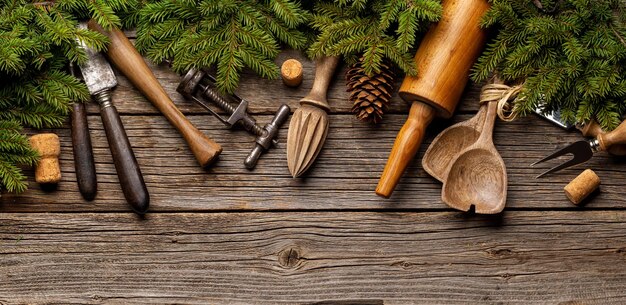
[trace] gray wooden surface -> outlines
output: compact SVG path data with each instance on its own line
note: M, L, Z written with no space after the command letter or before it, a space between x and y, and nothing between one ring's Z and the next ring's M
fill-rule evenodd
M329 138L313 169L301 179L292 179L287 169L284 145L263 156L254 172L246 170L242 163L254 140L244 130L230 131L199 107L183 99L174 91L180 78L164 66L153 66L156 75L185 114L203 131L225 147L220 161L208 170L200 169L178 133L122 76L114 96L152 197L150 214L142 219L131 213L122 196L96 106L89 104L89 120L97 165L99 193L94 202L84 202L76 188L69 127L53 130L61 136L63 180L55 191L41 189L29 174L30 190L19 196L4 194L0 200L0 304L88 304L169 303L220 304L510 304L618 304L626 302L626 166L625 161L601 153L587 163L602 179L601 191L581 209L568 202L561 188L585 168L580 166L540 180L533 178L552 164L530 169L529 164L564 144L581 139L580 133L564 131L534 116L511 123L497 122L494 140L506 164L509 178L508 204L503 215L483 216L450 211L440 200L441 185L421 169L419 156L413 163L390 200L380 199L373 192L396 134L406 118L406 104L397 97L380 127L357 122L350 113L342 67L328 95L332 109ZM246 73L237 93L251 102L250 110L263 125L282 102L295 109L312 84L313 65L296 52L284 52L276 62L295 57L303 60L306 73L301 88L286 88L279 80L263 80ZM420 157L434 136L452 123L470 118L475 113L480 85L471 84L453 120L438 120L432 124L420 153ZM280 132L280 141L285 144L287 125Z

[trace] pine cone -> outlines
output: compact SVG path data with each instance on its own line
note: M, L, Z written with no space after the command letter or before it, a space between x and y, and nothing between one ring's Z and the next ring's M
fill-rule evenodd
M377 123L381 121L383 114L387 111L393 90L395 75L390 63L386 61L381 64L381 71L371 77L366 74L361 65L362 57L358 62L353 65L346 73L348 92L351 92L349 100L353 102L352 111L358 119L363 121Z

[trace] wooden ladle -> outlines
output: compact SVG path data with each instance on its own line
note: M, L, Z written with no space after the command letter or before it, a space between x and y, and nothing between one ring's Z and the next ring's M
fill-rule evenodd
M425 171L438 180L443 182L446 174L453 160L461 152L466 148L475 143L479 137L485 121L487 105L481 105L476 115L470 119L453 125L447 128L436 137L428 148L422 160L422 165Z
M481 135L475 143L465 149L453 160L449 170L445 175L442 193L442 200L451 207L467 212L474 204L476 214L495 214L501 212L505 206L507 194L507 177L505 164L495 147L492 140L493 130L495 123L498 102L489 102L487 106L487 112Z

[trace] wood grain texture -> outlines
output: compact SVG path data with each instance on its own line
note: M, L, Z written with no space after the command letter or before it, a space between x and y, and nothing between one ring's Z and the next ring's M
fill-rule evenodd
M152 198L151 212L144 220L130 212L122 194L96 104L87 105L100 191L93 202L84 202L76 186L69 125L53 131L60 135L63 178L56 190L42 189L33 181L33 170L26 169L31 190L19 196L4 194L0 198L0 304L278 304L357 305L408 304L622 304L626 302L625 232L626 200L623 194L626 161L601 152L584 166L593 168L603 180L600 192L583 208L571 206L561 189L582 170L579 166L538 181L533 177L553 164L546 164L533 170L529 165L557 148L582 138L578 132L565 132L536 117L496 125L494 141L509 169L509 204L501 216L478 216L449 210L440 200L441 184L424 172L420 164L423 146L390 200L379 199L372 191L397 132L407 116L407 105L396 96L384 123L375 127L358 122L351 113L343 79L339 76L329 89L331 131L314 167L301 178L292 179L286 165L285 143L287 128L279 130L280 146L263 157L254 171L247 171L241 163L255 143L245 130L231 131L196 105L183 100L175 91L180 78L166 67L150 65L157 78L192 123L225 147L221 159L209 170L199 168L185 142L162 115L122 76L114 97ZM285 87L280 80L261 80L245 72L238 94L251 101L251 109L260 125L270 121L279 103L287 103L294 109L312 85L313 64L297 53L289 50L276 59L297 58L304 64L304 83L297 89ZM425 144L452 123L469 119L478 110L478 85L469 88L453 120L436 120L425 135Z
M192 154L185 147L185 143L161 116L123 116L122 118L151 196L151 211L263 210L304 209L407 209L428 210L448 208L441 202L441 185L421 168L420 159L433 137L451 123L469 119L471 115L460 115L448 122L435 122L429 130L421 150L412 162L391 199L387 201L377 197L372 193L396 132L400 128L404 115L391 115L377 128L356 121L352 115L332 115L331 128L325 147L321 152L315 165L303 178L293 179L289 173L284 149L272 149L259 162L254 171L248 171L241 163L254 144L254 138L244 131L230 131L210 115L193 116L189 119L213 139L224 144L224 154L210 171L197 167ZM494 141L507 166L509 182L507 209L531 209L572 208L561 189L584 168L577 166L541 179L533 178L555 164L549 162L531 168L530 164L557 149L582 138L578 132L566 132L536 117L530 117L513 123L497 123L494 133ZM63 178L56 192L42 191L32 179L32 172L27 171L31 190L19 196L4 194L0 199L0 212L103 211L124 211L128 209L119 190L119 185L99 116L89 116L89 123L92 134L99 186L99 190L96 200L90 203L83 201L76 187L69 129L58 129L62 147L61 160ZM598 152L584 167L594 169L603 181L600 192L587 204L586 209L603 208L626 209L626 199L623 194L626 160ZM287 131L284 126L279 133L280 146L284 147ZM260 125L268 122L272 116L256 116Z
M378 300L384 304L621 304L626 298L626 258L625 211L528 212L519 210L496 217L463 216L457 213L279 213L149 214L143 221L130 214L43 214L31 215L0 213L0 304L80 303L85 304L150 304L163 303L224 304L306 304L325 301Z

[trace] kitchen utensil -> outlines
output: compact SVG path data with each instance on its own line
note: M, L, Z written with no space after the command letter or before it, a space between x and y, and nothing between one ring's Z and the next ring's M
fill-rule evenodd
M592 120L583 125L578 127L582 131L583 136L588 137L592 137L594 138L601 134L605 134L600 125L594 120ZM626 144L615 144L610 147L607 150L608 153L617 156L626 156Z
M538 106L534 111L537 115L562 128L566 130L569 130L576 126L564 120L562 117L559 109L554 110L550 111L546 111L542 106Z
M117 86L117 80L111 67L102 55L81 42L81 45L87 54L88 60L80 66L84 80L92 96L100 106L100 113L111 152L122 190L127 201L135 212L139 214L144 214L147 210L149 206L149 195L138 164L121 120L116 108L113 104L111 98L111 89Z
M595 152L608 150L615 145L626 144L626 121L623 121L616 129L608 133L600 134L594 139L586 141L584 140L573 143L532 164L531 166L568 154L574 155L571 159L537 176L539 178L551 173L553 173L565 168L570 167L585 162L591 158Z
M90 29L97 31L109 38L110 42L106 53L109 59L143 94L168 120L182 135L188 144L190 149L202 167L206 167L214 162L222 151L222 147L196 128L182 113L175 105L158 81L141 56L137 51L132 44L120 30L114 29L110 31L106 31L99 25L95 21L91 20L88 24Z
M475 143L478 139L482 130L485 121L487 105L481 105L477 114L470 119L453 125L447 128L438 135L433 141L427 150L422 160L422 165L425 171L438 180L443 182L445 174L449 169L452 160L467 147Z
M301 175L312 165L322 148L325 141L328 130L328 122L327 113L330 109L326 97L329 85L335 70L340 60L338 56L322 57L316 61L316 68L314 84L309 94L300 101L301 106L294 113L291 120L288 133L287 148L287 155L288 167L290 172L294 178Z
M77 183L81 194L84 199L90 201L95 198L97 191L97 179L91 141L87 119L87 115L85 105L81 102L76 102L72 105L71 122L71 133L74 161ZM77 78L78 73L76 73L74 65L70 62L69 67L70 73Z
M280 106L271 122L263 127L256 124L256 120L247 113L248 102L240 97L234 94L230 96L223 96L216 91L215 84L215 80L212 76L201 70L191 69L187 73L183 78L177 89L183 96L195 102L207 110L228 127L231 128L237 125L243 126L245 130L257 136L255 146L243 163L249 169L253 169L257 162L263 152L268 150L272 145L277 146L278 143L276 139L280 127L286 120L290 113L290 108L284 104ZM228 114L228 118L223 117L209 106L210 101ZM236 107L232 102L236 103Z
M498 102L488 102L486 117L480 136L476 142L459 153L452 163L444 179L442 194L442 200L451 207L459 210L468 211L474 204L476 214L493 214L501 212L506 204L507 190L507 177L505 164L493 143L492 138Z
M390 197L408 165L416 154L422 141L426 128L436 115L445 118L451 117L467 83L471 67L479 55L486 41L486 33L480 26L480 20L489 7L487 0L467 0L461 1L443 0L443 15L440 21L428 31L421 43L414 59L419 71L418 76L409 76L404 79L399 94L406 101L412 104L408 119L398 134L375 192L382 197Z

